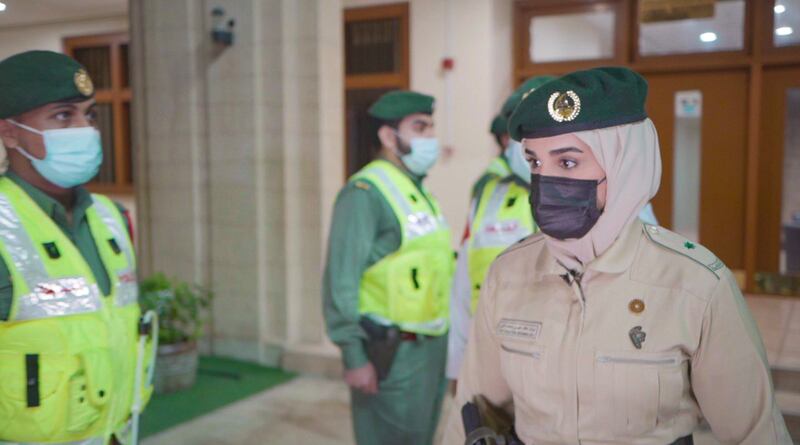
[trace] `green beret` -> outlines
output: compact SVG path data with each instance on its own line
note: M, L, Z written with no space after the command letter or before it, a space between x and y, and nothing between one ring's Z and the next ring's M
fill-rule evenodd
M616 126L644 120L647 116L644 106L648 89L646 81L637 73L629 69L621 67L607 67L574 72L544 84L525 96L510 118L509 123L509 133L513 139L548 137L568 133Z
M507 134L507 126L508 122L506 117L501 114L497 114L494 118L491 123L490 129L490 133L495 135L500 136Z
M63 54L50 51L28 51L11 56L0 62L0 119L12 117L50 103L80 98L91 98L94 94L94 88L91 79L83 66L73 59Z
M382 120L390 121L399 120L409 115L418 113L429 114L433 114L434 98L431 96L411 91L397 90L383 94L368 110L369 115Z
M532 77L523 82L506 100L501 110L501 115L508 119L522 100L524 95L529 93L533 90L552 80L557 79L552 76L542 75L544 76L538 76Z

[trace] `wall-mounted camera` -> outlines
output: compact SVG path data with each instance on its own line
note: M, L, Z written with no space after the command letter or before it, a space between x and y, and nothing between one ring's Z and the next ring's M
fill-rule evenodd
M226 11L221 7L216 7L211 11L212 19L212 27L211 36L213 42L221 45L230 46L233 44L234 38L233 28L235 27L235 19L226 17Z

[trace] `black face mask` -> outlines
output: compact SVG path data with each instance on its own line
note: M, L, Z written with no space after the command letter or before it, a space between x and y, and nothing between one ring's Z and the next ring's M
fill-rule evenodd
M606 180L583 180L532 174L529 199L534 220L543 233L553 238L562 240L583 238L595 224L602 213L597 207L597 186Z

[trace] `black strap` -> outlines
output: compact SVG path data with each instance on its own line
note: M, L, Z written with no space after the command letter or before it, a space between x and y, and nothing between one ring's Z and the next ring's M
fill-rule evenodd
M115 238L112 238L107 241L115 254L118 255L121 253L121 249Z
M147 336L151 335L153 327L152 321L145 321L144 317L140 317L138 325L138 334L141 336Z
M39 383L39 354L26 354L26 377L27 399L27 407L36 407L40 406Z
M43 247L44 247L48 255L51 259L57 259L61 257L60 251L55 243L56 242L46 242L48 243L43 243Z

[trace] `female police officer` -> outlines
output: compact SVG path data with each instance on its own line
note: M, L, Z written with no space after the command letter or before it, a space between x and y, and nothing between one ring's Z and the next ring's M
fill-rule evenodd
M656 130L643 109L648 85L638 74L623 68L601 68L569 74L537 88L525 98L509 121L511 138L523 141L532 168L531 207L541 231L507 250L493 264L480 298L458 386L457 407L481 395L498 406L513 400L516 431L525 444L653 444L691 443L691 435L703 417L722 443L759 444L792 443L775 401L762 340L730 271L710 251L665 229L641 223L636 215L659 189L661 166ZM450 418L445 444L461 444L465 435L457 413Z

